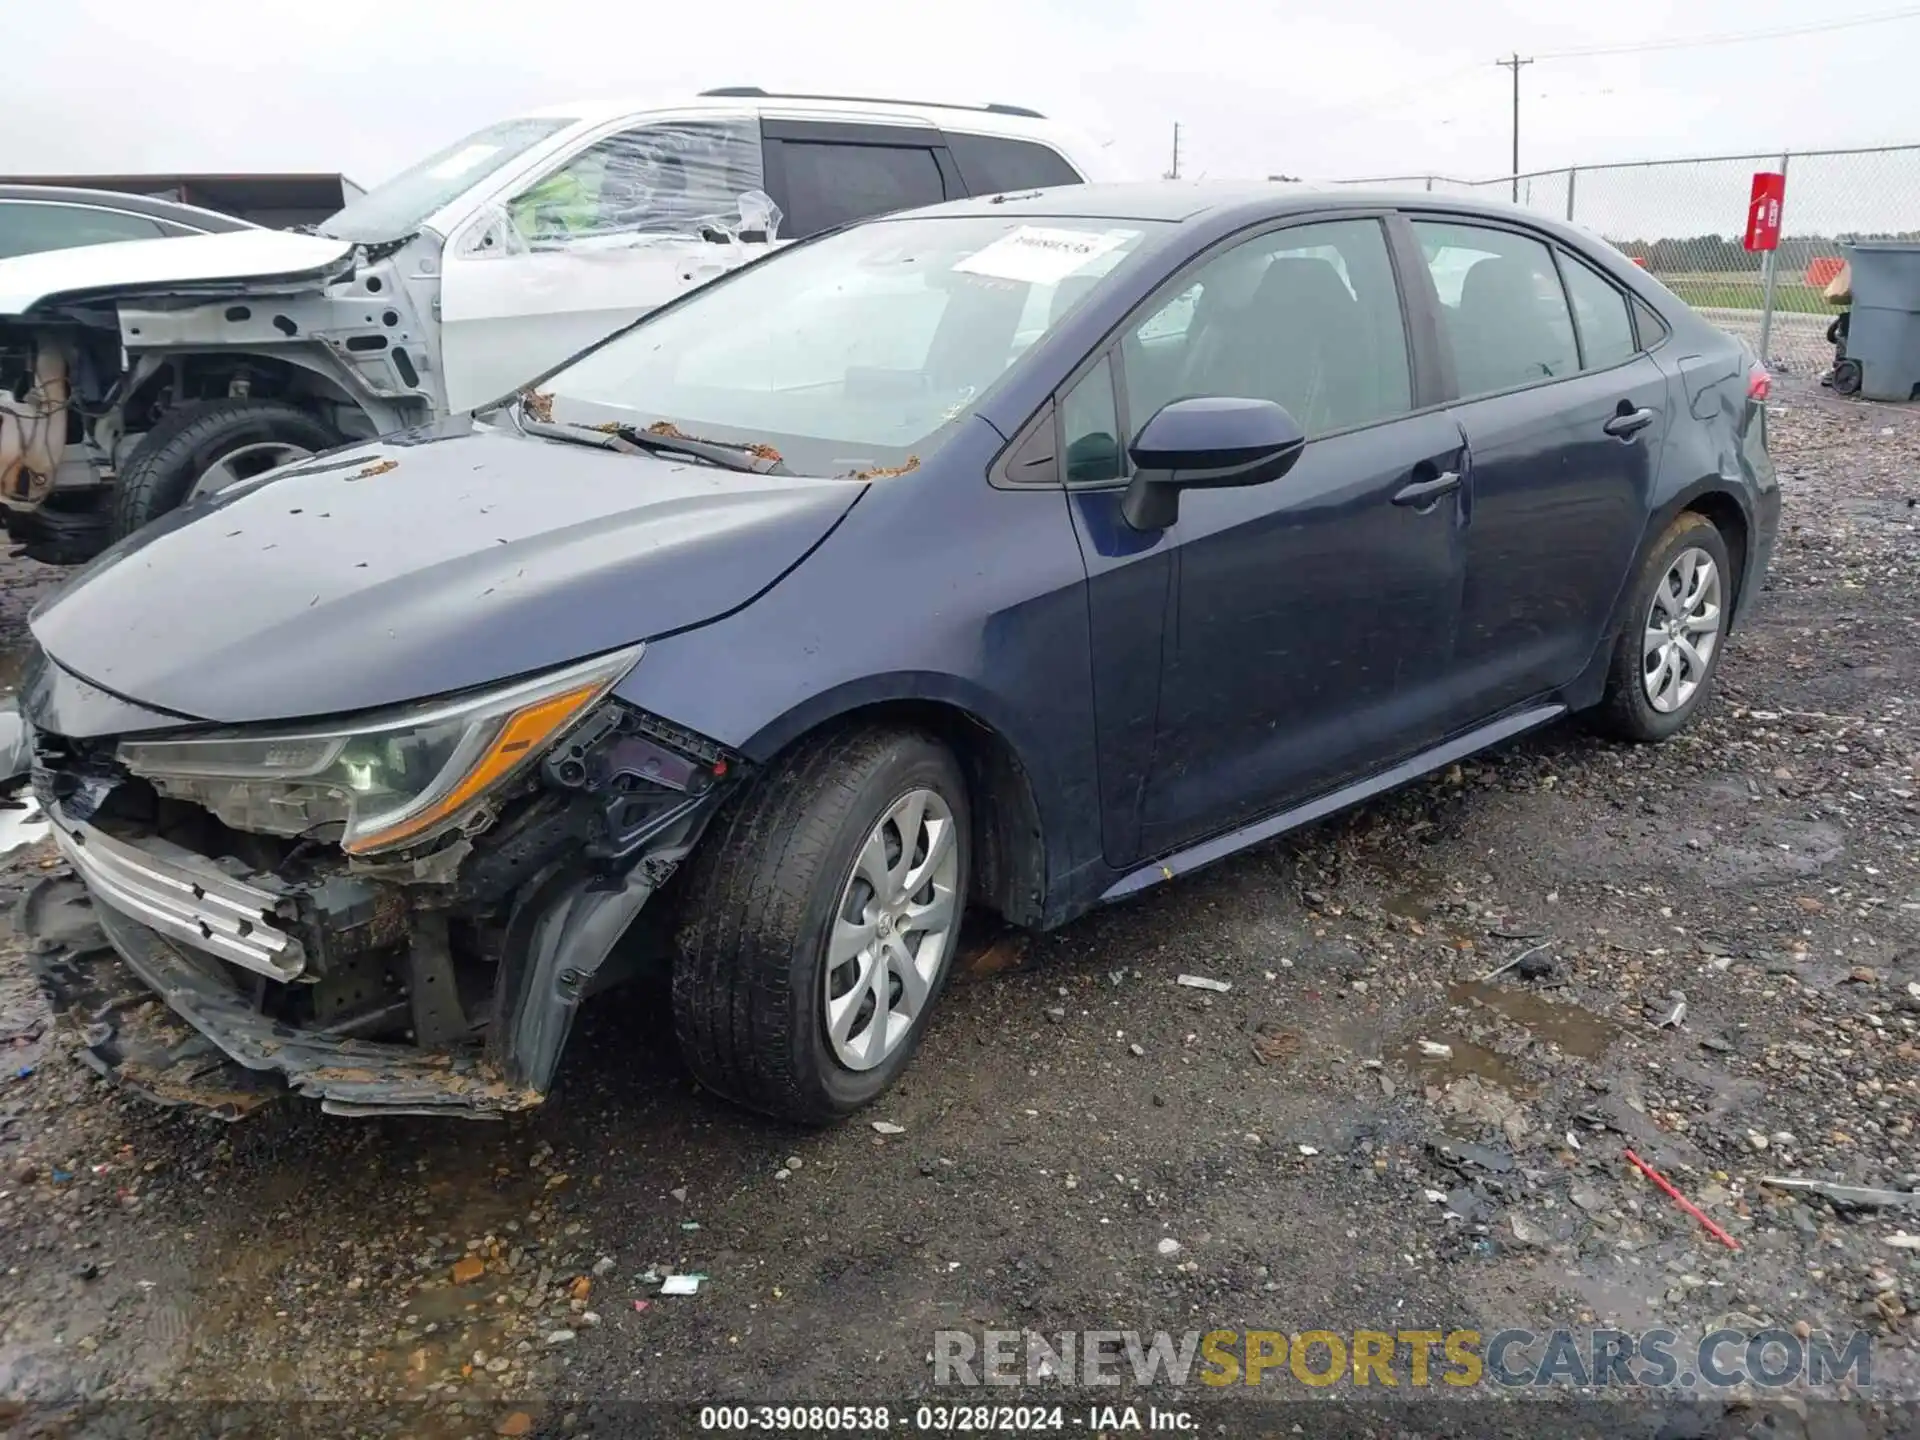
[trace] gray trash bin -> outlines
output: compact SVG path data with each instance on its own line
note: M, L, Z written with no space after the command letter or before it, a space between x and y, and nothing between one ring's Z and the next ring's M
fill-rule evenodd
M1851 271L1852 306L1845 339L1845 357L1860 366L1860 393L1876 400L1909 401L1920 388L1920 242L1862 241L1845 247Z

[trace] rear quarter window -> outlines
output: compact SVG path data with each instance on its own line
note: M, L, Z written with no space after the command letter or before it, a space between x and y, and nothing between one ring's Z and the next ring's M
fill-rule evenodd
M984 136L945 132L948 148L970 193L978 195L1080 183L1082 178L1059 153L1040 143Z

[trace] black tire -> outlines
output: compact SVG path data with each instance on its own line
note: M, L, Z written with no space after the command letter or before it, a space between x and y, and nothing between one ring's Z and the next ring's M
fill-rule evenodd
M66 508L62 492L56 491L39 509L13 518L13 535L22 543L26 557L41 563L65 567L81 565L95 557L111 543L111 515L108 509L109 497L100 490L83 490L75 497L81 502L77 508Z
M683 876L672 997L678 1043L693 1073L709 1088L749 1108L803 1124L829 1124L874 1101L909 1063L951 972L960 927L957 913L923 1008L893 1053L869 1070L851 1070L834 1056L822 1014L827 934L861 848L894 802L916 788L936 791L953 813L959 861L957 896L967 896L971 833L963 775L948 749L924 734L891 729L865 729L809 739L718 815Z
M1860 391L1863 381L1863 370L1858 360L1844 359L1835 365L1830 381L1831 387L1836 393L1845 396L1852 396Z
M197 478L221 458L245 445L277 441L317 453L342 444L344 438L330 426L290 403L263 399L231 399L186 403L166 412L141 441L118 479L114 504L114 538L122 538L183 504Z
M1726 628L1740 578L1732 573L1727 545L1717 526L1705 516L1691 511L1679 515L1645 556L1632 587L1629 609L1618 634L1603 699L1594 716L1599 728L1613 737L1639 743L1663 742L1686 726L1710 694L1726 644ZM1721 577L1720 626L1702 678L1689 698L1672 711L1656 710L1646 693L1644 671L1644 638L1657 587L1663 583L1676 558L1693 547L1705 551L1710 556Z

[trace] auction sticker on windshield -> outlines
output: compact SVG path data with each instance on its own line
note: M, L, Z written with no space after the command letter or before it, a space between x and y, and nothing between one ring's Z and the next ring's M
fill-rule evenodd
M1051 284L1067 278L1092 261L1114 251L1137 236L1137 231L1119 230L1096 232L1029 226L1023 226L954 264L953 271L1030 284Z

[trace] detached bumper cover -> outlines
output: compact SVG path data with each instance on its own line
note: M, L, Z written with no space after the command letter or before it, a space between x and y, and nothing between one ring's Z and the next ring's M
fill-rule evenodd
M94 894L91 918L131 975L119 987L98 971L113 959L100 947L74 943L58 956L39 958L40 977L71 1022L79 1026L95 1068L131 1083L162 1102L203 1104L233 1116L248 1111L275 1092L262 1093L256 1075L234 1074L201 1046L186 1044L163 1021L126 1002L157 997L241 1072L276 1072L292 1090L317 1099L335 1113L415 1113L486 1118L538 1105L542 1092L508 1085L481 1058L429 1053L410 1047L328 1036L283 1025L259 1013L184 947ZM40 912L74 903L47 887L78 887L75 881L47 881L29 903ZM111 997L115 990L134 993L119 1002L87 1005L86 998Z

